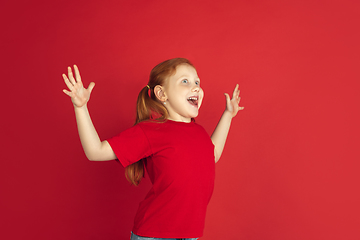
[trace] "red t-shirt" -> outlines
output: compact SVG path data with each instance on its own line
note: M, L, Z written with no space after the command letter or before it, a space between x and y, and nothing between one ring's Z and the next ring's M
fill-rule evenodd
M139 208L134 221L133 233L140 236L159 238L200 238L203 234L206 209L213 191L215 172L214 145L204 128L194 122L187 123L168 120L162 123L146 121L138 124L108 140L113 150L121 163L125 167L145 157L146 169L153 186L143 201L139 204Z

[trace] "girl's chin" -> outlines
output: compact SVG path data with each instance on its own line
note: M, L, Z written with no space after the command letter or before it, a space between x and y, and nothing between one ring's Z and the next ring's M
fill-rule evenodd
M198 116L198 112L193 114L192 113L191 118L194 118Z

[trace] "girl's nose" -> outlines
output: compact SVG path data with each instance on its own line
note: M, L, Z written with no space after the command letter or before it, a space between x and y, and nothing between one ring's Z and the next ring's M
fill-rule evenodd
M192 91L197 92L199 92L200 88L200 86L195 84L194 85L192 89Z

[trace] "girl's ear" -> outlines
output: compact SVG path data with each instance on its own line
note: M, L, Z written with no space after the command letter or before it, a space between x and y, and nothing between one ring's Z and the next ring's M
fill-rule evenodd
M167 99L163 86L159 85L156 85L154 88L154 93L158 100L162 101L160 102L165 102Z

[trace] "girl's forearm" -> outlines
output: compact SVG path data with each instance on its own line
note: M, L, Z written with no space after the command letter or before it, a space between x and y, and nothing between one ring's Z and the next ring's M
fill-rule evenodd
M78 131L82 146L86 155L89 160L100 161L116 159L116 157L107 141L101 141L92 122L86 103L83 107L78 107L74 106Z
M214 151L215 157L215 161L216 163L219 159L223 151L227 137L230 127L232 118L232 114L229 112L225 110L220 119L211 137L211 139L215 147L215 153Z

